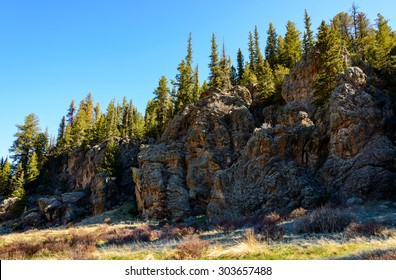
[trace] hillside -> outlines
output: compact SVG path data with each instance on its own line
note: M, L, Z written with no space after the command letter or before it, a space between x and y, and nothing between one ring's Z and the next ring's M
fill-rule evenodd
M111 229L100 227L101 235L86 234L94 243L85 244L91 251L101 245L122 245L140 241L140 234L146 234L143 241L161 245L169 232L179 231L202 237L194 241L225 239L225 249L231 246L227 233L238 241L249 239L263 250L255 254L246 254L242 258L265 258L263 242L292 239L292 246L307 234L328 234L342 243L344 237L353 238L361 235L386 240L380 247L394 253L394 218L396 195L396 129L395 102L396 36L380 14L375 28L362 25L352 34L343 33L345 22L341 19L351 15L340 13L328 24L322 22L315 41L310 30L309 16L305 13L306 27L304 41L299 38L295 25L289 20L283 48L282 35L276 38L269 27L265 58L260 50L257 26L249 38L250 61L244 64L242 54L238 53L238 68L234 67L225 52L218 54L216 38L213 33L209 81L199 84L198 70L193 70L191 36L188 41L187 54L179 65L172 95L165 77L161 77L153 99L149 101L144 118L125 97L121 105L112 100L103 114L90 93L77 108L72 100L67 114L61 121L57 139L49 142L48 135L39 128L37 117L33 113L26 117L25 124L17 126L16 140L11 148L13 162L2 159L0 166L0 234L5 236L0 242L6 258L25 257L18 255L7 255L8 246L12 246L7 237L19 232L80 227L89 224L113 224ZM213 253L196 257L213 258L227 258L234 256ZM377 205L383 211L374 215L362 215L362 211L373 211ZM124 227L125 223L132 220L137 223L150 223L144 226ZM335 255L341 257L358 252L354 249ZM368 22L363 13L359 13L361 22ZM122 218L111 215L119 211L123 213ZM177 243L185 235L176 235ZM77 244L60 241L71 247ZM174 253L171 258L183 258ZM291 48L293 41L299 48ZM330 258L327 254L317 258Z

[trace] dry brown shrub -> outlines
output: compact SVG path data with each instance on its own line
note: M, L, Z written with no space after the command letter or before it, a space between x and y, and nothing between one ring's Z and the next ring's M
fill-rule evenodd
M41 245L39 244L33 244L29 242L23 241L16 241L1 247L0 252L0 259L5 260L27 259L30 258L42 249Z
M303 216L307 214L307 210L301 207L295 209L289 214L289 218L291 219L295 219Z
M142 242L146 242L151 240L153 235L153 230L151 226L147 225L143 225L135 228L122 228L114 229L103 234L99 236L101 240L107 240L109 244L119 245L131 242L135 242L137 241Z
M166 224L161 228L160 238L171 240L174 239L180 239L180 238L194 234L197 230L193 227L188 227L182 224L179 224L175 226L172 226L168 224Z
M271 219L262 219L261 221L254 226L254 233L258 235L264 240L278 240L283 238L284 234L284 230L283 226L278 225L276 222Z
M174 254L174 258L178 260L192 260L201 258L203 255L207 250L210 242L207 240L202 240L196 235L192 236L190 236L183 239L179 244Z
M363 236L372 236L379 235L384 232L386 228L376 221L371 221L371 222L364 224L353 222L346 227L345 232L348 236L352 237Z
M270 221L276 223L280 222L282 219L280 215L276 212L273 212L265 216L265 220Z
M353 217L348 213L339 209L329 208L319 208L306 215L296 219L295 224L295 229L297 233L326 233L341 232L353 221Z

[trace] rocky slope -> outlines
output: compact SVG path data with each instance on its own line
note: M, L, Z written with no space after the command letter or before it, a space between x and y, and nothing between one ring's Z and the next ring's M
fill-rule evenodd
M319 110L312 105L313 83L315 72L312 63L301 62L285 81L282 94L287 104L281 108L268 107L263 109L265 121L260 128L253 129L254 120L249 108L251 101L250 94L245 88L237 87L228 92L205 93L197 103L188 106L171 121L158 144L143 147L138 156L139 168L133 168L136 196L139 210L143 217L149 218L178 220L188 216L206 213L210 221L215 222L221 219L263 214L274 211L288 212L298 207L312 208L327 203L340 204L355 200L396 199L396 148L388 136L394 134L385 123L394 116L391 106L392 102L387 95L373 85L360 68L354 67L346 69L345 73L339 75L337 84L327 104Z
M134 190L134 184L132 178L132 166L137 166L138 145L121 139L116 139L120 150L121 178L110 177L100 169L107 144L97 145L86 151L80 149L56 159L50 159L48 173L50 180L48 187L40 186L36 192L29 191L27 198L25 209L21 209L16 212L24 211L20 218L15 211L17 199L13 198L5 199L0 199L0 220L3 230L14 229L27 229L31 227L45 227L76 222L87 216L96 215L117 206L126 201L135 201Z

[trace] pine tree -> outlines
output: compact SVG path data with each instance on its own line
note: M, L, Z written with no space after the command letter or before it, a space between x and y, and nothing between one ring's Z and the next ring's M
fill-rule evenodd
M303 55L304 59L307 59L307 56L314 44L313 31L312 33L311 26L311 19L308 14L307 10L305 8L304 15L304 20L305 30L303 36Z
M40 132L37 134L34 147L34 150L37 156L38 166L40 170L44 164L45 163L47 154L50 152L50 142L48 129L47 127L44 133Z
M40 173L39 168L38 158L36 152L33 152L29 160L29 161L26 174L26 181L28 184L31 183L37 179Z
M113 98L108 105L106 115L106 138L108 139L112 139L115 137L119 136L119 133L117 125L118 124L117 121L118 116L117 115L115 103L115 101Z
M158 108L155 113L156 113L156 119L159 131L162 132L164 128L167 121L168 116L169 96L170 91L167 85L167 80L165 76L162 76L157 87L154 92L155 97L154 98L158 105Z
M326 25L325 21L322 21L320 26L318 30L318 35L317 48L319 52L320 58L320 67L316 82L315 81L314 103L319 107L324 105L329 98L331 93L335 86L337 74L343 70L343 66L341 54L341 43L337 32L333 30Z
M285 59L286 64L285 66L290 69L294 67L294 66L300 59L302 50L300 37L300 33L297 29L295 23L288 21L286 28L286 32L284 41L285 45Z
M237 71L235 67L232 64L231 69L231 71L230 78L232 86L238 85L239 80L238 77Z
M244 73L244 58L241 50L239 47L237 55L237 71L238 85L241 81Z
M286 58L286 53L284 41L283 37L280 34L277 39L277 49L276 58L277 64L282 65L282 66L288 68L286 67L287 63Z
M99 102L97 102L94 109L94 119L95 123L99 120L102 114L101 113L101 107Z
M272 98L275 91L275 87L273 74L269 64L268 61L264 61L266 62L260 62L257 66L257 97L260 101L265 102L271 99Z
M158 138L160 133L158 130L159 126L156 117L157 117L158 103L156 100L149 100L146 107L144 122L145 132L146 137Z
M108 134L107 131L107 122L106 118L104 114L102 114L96 122L93 129L94 133L93 132L94 138L93 136L92 143L93 145L102 143L102 142L106 140Z
M218 55L216 39L214 32L212 35L211 44L211 51L209 68L210 70L209 83L209 87L213 88L217 88L221 89L222 84L221 77L221 70L219 66L219 55Z
M17 125L18 132L13 135L16 139L9 150L13 154L11 157L17 165L20 164L24 170L26 170L28 163L30 157L35 148L38 132L39 134L39 121L37 116L33 113L32 113L25 117L25 121L23 125Z
M175 81L171 82L177 87L177 92L175 98L175 111L177 112L184 106L192 102L193 98L193 83L192 52L192 35L190 32L189 36L187 48L187 54L185 58L181 62L178 67L178 72L179 72L176 76Z
M22 198L25 196L25 192L24 188L25 184L25 172L21 162L19 163L11 179L11 189L12 191L10 195L12 197Z
M277 35L275 29L275 28L272 22L270 22L268 31L267 32L268 37L267 38L267 42L265 50L265 56L271 68L274 69L277 62Z
M385 69L390 70L395 63L395 54L392 55L391 52L392 50L396 51L396 37L388 23L388 21L379 13L376 20L376 29L375 44L373 54L370 61L373 66L378 69Z
M198 65L197 65L193 73L193 80L192 97L192 102L194 102L198 100L200 96L201 92L200 84L199 79L199 72ZM168 97L168 101L170 104L170 100Z
M75 102L76 101L72 100L68 110L67 117L67 124L71 126L75 125L74 124L75 116L76 107L75 109Z
M222 54L222 55L219 61L220 78L221 82L221 88L223 89L227 89L231 88L232 85L231 80L231 63L230 59L227 55L224 42L223 41Z
M128 106L128 122L127 122L129 127L128 130L128 134L127 138L132 139L134 138L133 128L135 124L134 113L134 109L132 100L130 100Z
M4 161L2 157L1 161L0 170L0 196L9 196L11 192L11 165L8 160L8 158L7 157Z
M241 84L242 85L246 87L250 90L253 91L255 86L257 85L257 78L253 71L252 72L251 68L247 62L245 65L245 70L242 77Z
M121 159L121 152L119 146L112 140L110 140L106 145L106 147L101 164L100 171L101 172L106 172L109 177L114 177L118 179L119 181L121 178L121 172L122 168Z
M286 75L288 75L290 71L291 70L279 64L277 65L276 66L274 72L274 89L275 87L274 97L273 99L274 103L280 104L284 102L284 101L281 95L282 87L284 79L285 79Z
M249 52L249 65L250 69L254 74L255 70L255 52L254 45L253 36L251 32L249 32L248 50Z
M334 16L331 22L332 24L332 29L337 32L339 33L339 35L341 42L342 46L346 47L348 51L352 52L353 28L353 19L348 13L342 12Z

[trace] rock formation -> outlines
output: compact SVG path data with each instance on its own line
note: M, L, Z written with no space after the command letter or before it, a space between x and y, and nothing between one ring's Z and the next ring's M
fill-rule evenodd
M157 219L168 218L175 220L192 215L205 214L213 184L213 178L216 172L229 167L240 157L242 150L253 133L253 118L248 108L251 102L250 93L244 87L236 87L228 92L210 92L204 93L199 101L184 108L170 123L157 144L143 146L138 156L139 168L133 169L133 175L136 186L135 190L138 207L144 217Z
M251 102L249 91L239 86L228 92L209 92L204 94L199 101L186 107L168 125L161 139L154 145L143 146L138 156L139 168L133 168L136 196L139 210L143 217L149 218L178 220L184 217L206 213L211 223L222 219L265 214L274 211L286 213L298 207L313 208L329 202L337 204L344 203L351 198L367 200L376 199L396 198L396 147L387 136L386 121L393 116L390 98L380 90L372 85L362 70L353 66L338 76L337 85L326 105L319 109L311 104L314 90L315 64L314 55L310 62L302 61L285 80L282 95L287 103L281 109L271 106L263 109L265 117L261 127L254 129L254 119L248 108Z

